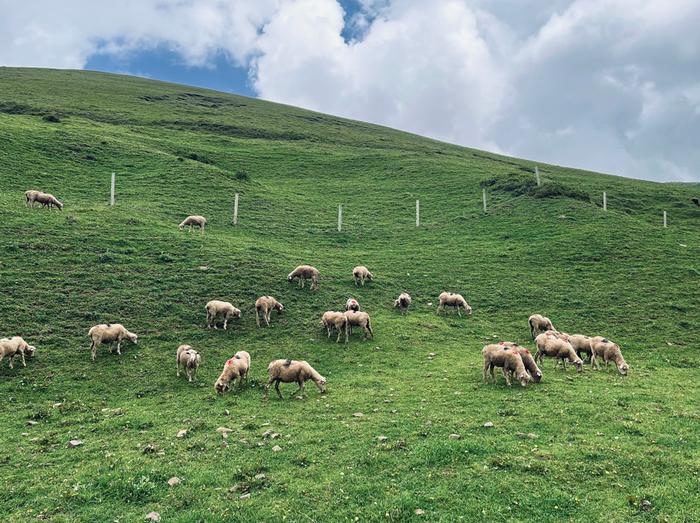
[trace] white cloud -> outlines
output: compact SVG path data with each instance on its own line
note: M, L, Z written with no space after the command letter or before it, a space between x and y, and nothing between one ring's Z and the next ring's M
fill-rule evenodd
M93 53L123 53L163 45L180 54L187 65L205 65L223 51L233 63L249 67L253 84L261 97L349 117L375 122L474 147L482 147L544 161L645 178L700 180L700 153L694 142L700 131L700 3L696 0L517 0L477 0L354 0L361 10L349 19L336 0L127 0L118 3L83 0L17 2L0 0L0 64L81 68Z

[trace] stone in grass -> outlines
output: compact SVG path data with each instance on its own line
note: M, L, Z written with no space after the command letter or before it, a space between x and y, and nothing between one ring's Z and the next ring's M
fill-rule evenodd
M352 414L354 415L352 416L357 417L362 417L365 415L361 412L356 412Z
M483 427L486 428L493 428L494 426L493 422L489 421L485 423L484 423Z
M283 448L278 445L276 445L270 449L274 452L280 452L282 449Z
M449 435L449 439L456 440L457 440L461 439L461 435L454 433L453 433Z
M38 423L38 422L33 420L29 420L28 422L27 420L27 424L31 426L37 425Z
M83 445L83 441L78 439L72 439L74 440L70 440L67 445L69 449L70 448L74 448Z
M649 500L645 499L641 501L640 506L641 510L646 511L650 511L653 507L652 508L652 504Z
M181 483L181 479L179 477L175 476L173 476L167 481L168 485L172 487L175 486L179 485Z
M418 508L416 509L415 509L414 513L419 516L425 514L425 511L422 509Z
M186 429L182 429L178 431L176 437L179 438L183 438L187 436L188 434L188 430Z
M244 500L250 499L251 495L251 493L245 493L240 496L239 499Z
M377 439L379 443L383 443L387 441L388 441L388 437L381 435L377 437Z
M255 475L255 479L259 481L266 479L266 475L264 473L260 473Z
M232 429L224 427L220 427L216 429L216 432L220 434L224 439L228 438L229 433L232 432Z
M151 511L146 515L144 519L147 521L156 522L160 522L161 518L159 513L154 511Z

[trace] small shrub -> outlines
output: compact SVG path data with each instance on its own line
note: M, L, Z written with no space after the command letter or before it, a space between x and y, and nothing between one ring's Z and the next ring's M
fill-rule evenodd
M53 114L47 114L42 117L42 121L43 120L50 123L60 123L61 121L59 117L57 115Z
M581 201L590 202L590 196L584 191L575 187L551 181L544 182L538 187L534 176L517 172L512 173L500 174L481 182L481 186L494 191L510 193L514 196L528 195L537 198L568 198Z
M240 170L235 173L235 179L241 181L248 181L250 177L248 173L244 170Z

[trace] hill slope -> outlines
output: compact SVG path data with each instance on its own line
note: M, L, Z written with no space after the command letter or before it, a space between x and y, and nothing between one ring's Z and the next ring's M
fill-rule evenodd
M405 133L266 102L199 89L101 73L4 68L0 70L0 335L22 335L39 350L26 368L1 365L0 472L6 486L0 492L0 511L5 521L137 521L154 509L167 521L223 520L260 521L553 520L699 520L698 496L700 392L697 381L700 263L700 210L688 203L698 187L644 182L540 164L543 187L533 187L533 163L436 142ZM564 372L545 361L543 383L523 389L481 383L481 348L487 340L512 340L531 346L526 318L535 311L547 314L562 331L605 335L619 342L633 371L625 379L614 372ZM268 361L281 357L307 360L329 379L326 397L308 386L306 400L261 400ZM356 333L347 348L328 341L318 322L322 311L340 308L352 294L372 316L376 339L363 343ZM87 330L96 323L118 321L139 334L139 345L125 347L121 358L101 348L95 363L89 361ZM212 386L226 358L244 348L253 358L250 384L241 391L217 397ZM244 311L228 332L204 329L204 304L213 297L231 301ZM181 342L201 350L204 360L196 386L175 378L174 353ZM435 316L436 296L443 290L462 292L474 308L473 317ZM274 294L286 307L269 328L256 329L252 303L261 294ZM299 263L313 263L323 274L316 294L287 283L286 274ZM30 187L52 192L66 203L63 213L24 208L23 192ZM188 214L203 214L211 224L204 235L177 231L177 224ZM368 265L377 280L356 290L350 272L356 264ZM406 289L415 299L406 318L391 309L393 298ZM117 206L109 208L109 175L117 171ZM241 194L239 226L231 226L233 193ZM344 204L344 231L336 231L337 204ZM481 186L489 190L489 213L481 212ZM421 228L415 228L414 204L421 198ZM603 190L608 191L608 212L597 203ZM669 211L670 228L661 228L661 210ZM214 429L224 426L233 430L225 441ZM85 441L78 449L65 448L73 437ZM173 475L183 479L175 488L166 483ZM263 438L268 429L281 437Z

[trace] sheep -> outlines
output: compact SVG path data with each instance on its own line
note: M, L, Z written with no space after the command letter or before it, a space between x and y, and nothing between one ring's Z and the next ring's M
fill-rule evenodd
M265 387L264 398L267 399L270 385L274 382L276 391L280 399L283 399L279 386L280 382L287 383L296 382L299 386L298 390L292 395L296 395L300 391L303 398L304 392L304 385L305 381L310 379L314 381L322 394L326 393L326 379L317 372L310 364L305 361L296 361L289 359L279 359L271 362L268 367L268 372L269 378Z
M218 329L217 318L222 317L223 319L223 329L226 330L228 322L231 318L240 318L241 315L241 311L228 302L217 300L211 300L204 306L207 313L207 327L210 328Z
M273 309L278 311L279 314L284 310L284 306L273 297L271 296L262 296L256 300L255 304L256 314L256 322L258 327L260 327L260 314L268 327L270 323L270 316Z
M346 303L345 311L350 310L357 312L360 311L360 307L359 303L356 299L352 298L349 298Z
M591 338L592 360L592 367L595 362L595 368L599 368L598 357L603 357L606 367L607 368L610 361L614 362L618 370L621 375L627 375L629 370L629 366L622 355L619 345L603 337L598 336Z
M233 357L226 361L222 372L215 383L215 389L217 393L222 394L230 389L230 382L238 380L238 387L241 388L243 380L247 380L248 373L250 369L251 360L249 352L243 351L238 351Z
M574 349L578 357L582 359L582 354L585 354L589 356L592 366L593 362L593 354L591 346L591 339L589 336L581 335L582 334L569 335L565 333L561 333L561 335L565 336Z
M534 340L537 334L541 332L548 331L554 331L555 329L550 319L539 314L533 314L528 318L528 322L530 327L532 339Z
M347 328L349 333L352 334L352 326L358 326L363 328L364 334L364 339L373 338L373 334L370 316L365 312L346 311L345 315L347 319Z
M330 339L331 331L334 327L338 332L336 343L339 343L341 335L345 331L345 343L348 343L348 322L347 318L343 312L327 311L322 316L322 322L328 333L328 337Z
M92 357L92 361L96 360L97 347L102 344L110 343L110 354L112 351L112 342L117 341L117 354L121 356L121 342L126 339L137 345L138 338L137 334L130 332L121 324L100 324L94 326L90 329L88 334L92 341L91 347Z
M444 311L446 305L454 307L457 311L460 317L462 307L468 315L472 315L472 309L462 295L449 292L442 292L439 296L439 305L437 311L438 315L442 311Z
M487 383L489 371L494 382L495 382L494 367L501 367L505 379L508 386L511 386L511 376L515 374L515 377L521 384L525 388L530 380L530 376L526 369L520 352L516 349L516 345L509 342L503 342L499 344L491 344L483 347L482 352L484 358L483 379Z
M364 266L358 266L353 269L353 275L356 287L360 285L364 287L366 281L372 281L373 277L372 273Z
M181 367L186 371L189 382L196 381L196 375L198 368L201 363L201 355L189 345L180 345L177 350L176 357L176 361L177 377L180 377L180 369Z
M566 369L565 359L568 359L571 363L575 365L578 372L582 372L583 361L577 355L569 341L567 336L562 336L549 332L539 334L535 339L538 351L535 356L535 360L541 363L544 356L558 358L557 366L562 363Z
M63 210L64 204L51 194L35 190L29 190L25 192L25 203L29 206L33 208L34 206L34 202L38 202L44 207L50 208L57 207L61 210Z
M315 268L309 265L300 265L291 272L288 276L288 281L291 282L298 278L300 288L304 288L306 278L311 280L311 290L316 290L318 287L319 271Z
M15 336L11 338L4 338L0 339L0 363L6 357L10 358L8 364L10 369L14 369L13 361L14 357L19 354L22 362L23 367L26 367L25 353L32 357L33 357L37 348L30 345L20 336Z
M193 231L193 227L198 227L203 234L207 220L203 216L197 215L190 215L184 220L179 224L179 229L182 230L189 225L189 231Z
M394 302L394 307L400 310L401 314L405 314L410 306L411 302L411 296L407 293L403 291Z

